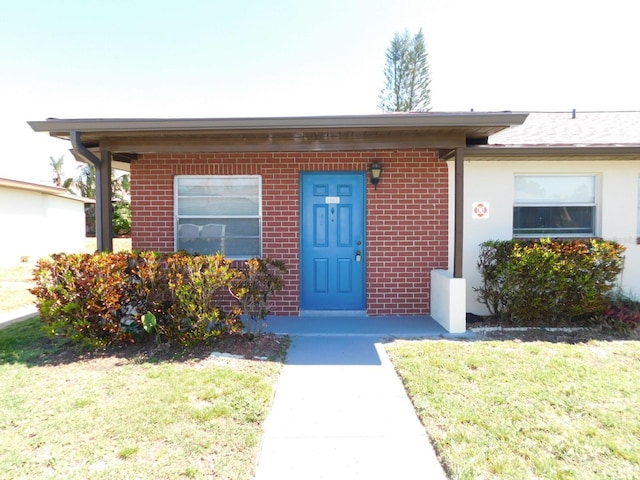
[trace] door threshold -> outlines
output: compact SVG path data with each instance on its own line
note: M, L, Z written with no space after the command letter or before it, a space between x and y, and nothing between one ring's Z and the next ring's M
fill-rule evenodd
M299 310L299 317L340 317L344 316L355 317L366 317L367 315L366 310Z

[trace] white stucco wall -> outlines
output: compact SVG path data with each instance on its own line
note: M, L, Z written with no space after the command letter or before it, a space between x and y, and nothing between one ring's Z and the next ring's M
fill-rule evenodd
M0 264L14 264L19 262L22 257L28 257L31 262L52 253L61 252L82 252L85 247L85 227L84 204L80 201L36 191L18 189L0 186L0 222L2 234L0 238Z
M480 285L481 279L476 267L479 245L486 240L512 238L514 186L514 174L595 174L597 181L597 217L596 222L597 234L607 240L614 240L626 245L625 267L621 280L621 288L627 293L640 299L640 246L636 243L638 235L638 184L640 176L640 158L617 160L606 158L591 158L587 160L543 157L538 159L521 160L505 159L482 159L474 157L465 161L464 224L464 244L463 275L466 280L466 295L467 311L478 314L487 314L485 307L477 302L477 296L472 288ZM472 219L472 206L474 202L486 202L490 205L488 218ZM453 221L453 163L449 161L451 201L451 217ZM450 230L450 251L453 252L453 226ZM451 253L450 270L453 262Z

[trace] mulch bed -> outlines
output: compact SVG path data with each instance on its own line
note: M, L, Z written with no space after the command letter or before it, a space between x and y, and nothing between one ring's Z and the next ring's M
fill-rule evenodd
M107 347L94 350L88 350L59 339L46 339L50 353L44 355L38 363L52 365L75 362L90 361L107 358L120 358L131 361L148 362L168 361L183 362L203 360L209 358L214 352L252 360L284 361L290 341L288 336L264 333L252 336L241 334L229 334L192 346L188 347L175 343L166 343L158 345L153 342L146 342L130 344L115 344Z
M95 350L86 350L59 337L44 339L46 353L35 363L52 365L112 358L120 358L125 361L148 362L168 361L183 362L205 360L213 355L228 355L238 358L284 362L291 339L287 336L264 333L253 336L235 333L226 335L189 347L178 344L168 343L157 345L153 341L131 344L118 344ZM512 340L524 342L533 342L538 341L576 344L596 340L607 341L640 340L640 328L629 332L621 332L602 327L548 328L501 325L478 317L468 323L468 330L476 335L470 340Z

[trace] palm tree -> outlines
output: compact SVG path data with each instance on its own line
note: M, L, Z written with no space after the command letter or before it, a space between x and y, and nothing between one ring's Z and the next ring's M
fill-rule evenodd
M53 170L53 174L52 179L54 185L64 188L71 192L71 187L73 186L74 180L73 178L65 178L64 169L64 155L58 158L57 160L50 156L50 164Z

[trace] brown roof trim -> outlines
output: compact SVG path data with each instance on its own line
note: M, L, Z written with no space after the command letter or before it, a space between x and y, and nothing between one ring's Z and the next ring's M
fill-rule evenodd
M278 130L321 129L373 129L444 127L474 127L483 126L506 127L523 124L529 114L516 112L447 112L441 113L430 112L426 113L396 113L368 115L290 117L220 118L190 118L186 119L166 118L130 119L59 119L51 118L44 121L28 121L31 128L37 132L58 132L62 134L74 131L87 132L132 132L175 131L228 130Z
M27 122L36 132L47 132L52 136L69 140L74 133L79 135L81 143L88 149L97 148L116 153L173 153L197 151L202 152L372 150L390 148L457 148L482 138L484 142L492 134L514 125L521 125L529 114L507 112L487 113L475 112L453 113L433 113L429 112L365 115L309 117L229 118L190 119L54 119Z
M530 145L514 146L512 145L506 146L485 145L487 146L471 146L466 149L465 157L530 157L553 156L634 156L640 155L640 145L571 145L555 146L544 145L534 146Z

